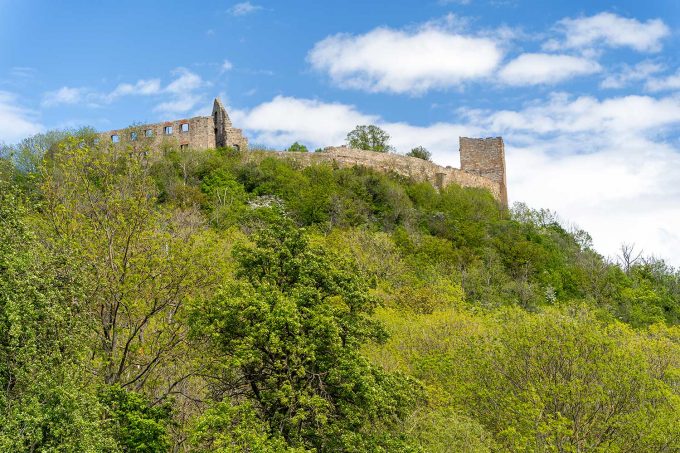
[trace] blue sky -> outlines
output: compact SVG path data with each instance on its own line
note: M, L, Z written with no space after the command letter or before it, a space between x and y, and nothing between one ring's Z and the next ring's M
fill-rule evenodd
M680 266L680 3L676 0L636 1L434 0L396 1L204 1L200 2L0 0L0 142L13 143L28 135L50 129L90 125L102 131L135 123L196 116L209 112L211 98L221 95L237 127L242 127L252 142L282 149L297 139L311 147L339 144L356 124L376 123L388 131L399 153L421 144L431 150L437 163L458 166L457 136L504 136L507 145L509 199L557 211L563 219L591 232L597 249L613 258L620 243L635 243L638 248Z

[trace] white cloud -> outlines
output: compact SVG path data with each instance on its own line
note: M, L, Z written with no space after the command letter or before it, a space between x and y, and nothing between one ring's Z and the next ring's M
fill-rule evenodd
M525 85L554 84L578 76L592 74L601 70L600 65L596 62L586 58L570 56L539 53L525 53L512 60L499 71L499 79L504 83L511 85Z
M680 90L680 69L675 74L662 78L651 78L646 82L645 88L650 91L678 90Z
M335 144L342 144L347 133L357 125L374 123L378 120L378 116L361 114L353 106L337 103L324 103L320 101L281 96L277 96L271 101L263 103L249 111L232 111L233 122L255 134L251 141L283 149L295 141L302 141L310 146L315 148Z
M489 38L462 35L434 25L429 24L413 32L403 31L386 28L378 28L362 35L340 34L328 37L316 44L308 55L308 60L315 69L328 73L334 83L342 87L369 91L419 94L431 89L439 89L459 86L466 81L489 76L499 63L503 54L498 44Z
M546 49L553 50L564 48L587 48L602 45L613 47L628 47L641 52L656 52L662 49L661 40L670 34L670 30L661 19L652 19L645 22L619 16L612 13L604 12L593 16L576 18L566 18L559 21L557 27L564 35L563 41L553 40L546 44Z
M632 83L642 81L647 79L654 74L663 70L663 65L647 60L645 60L633 66L624 64L620 72L608 75L600 84L600 88L615 89L624 88Z
M180 94L190 92L205 86L206 84L199 75L181 67L174 70L172 73L177 76L165 89L164 91L175 94Z
M79 103L83 99L84 91L82 88L63 87L58 90L45 93L41 105L44 107L50 107L65 104L74 104Z
M531 104L520 111L504 110L490 114L483 112L473 116L473 121L483 121L487 126L496 131L524 131L539 135L560 133L569 134L606 131L619 137L641 134L653 130L657 135L663 128L680 124L680 97L670 97L658 99L652 97L635 95L605 99L601 101L591 96L572 98L566 94L561 93L552 95L547 101ZM594 147L598 144L595 140L603 134L599 133L592 136Z
M26 137L40 132L44 127L36 121L36 113L20 106L16 95L12 93L4 91L0 91L0 143L14 143Z
M134 84L124 83L120 84L110 93L106 96L109 102L121 96L140 95L142 96L155 95L161 92L161 84L160 79L150 79L148 80L139 80Z
M533 206L548 207L558 211L562 217L570 220L591 233L596 247L602 254L614 256L620 244L634 242L648 253L663 257L680 266L680 236L675 226L680 224L680 193L677 183L680 177L680 151L664 143L630 136L628 140L612 140L613 136L606 134L595 138L599 143L597 150L590 153L553 154L555 145L570 146L577 151L581 146L588 147L588 136L558 137L553 140L535 140L516 146L511 144L507 147L508 185L512 199L524 201Z
M66 104L86 104L89 106L97 106L110 103L124 96L146 96L157 95L163 92L161 85L160 79L149 79L147 80L139 80L133 84L129 83L122 83L116 86L111 92L107 93L98 92L84 87L63 87L58 90L45 93L43 97L42 107L51 107Z
M507 144L508 185L511 199L524 201L531 205L555 209L565 218L575 222L593 235L596 248L604 254L613 256L621 242L634 242L648 253L653 253L680 265L680 233L675 226L680 224L680 149L664 140L664 131L674 132L680 124L680 97L655 98L646 96L626 96L600 100L590 97L573 98L560 93L543 102L535 103L517 111L475 112L469 118L485 130L506 136Z
M229 9L229 13L235 16L242 16L250 14L262 9L262 7L258 5L253 4L248 1L245 2L237 3Z
M248 131L252 142L282 149L299 140L312 148L342 144L347 133L359 124L377 124L392 136L391 142L402 154L418 144L429 148L438 164L459 166L458 137L504 135L506 142L510 201L526 201L530 206L554 208L564 218L574 222L592 234L597 250L612 257L622 242L634 242L645 251L670 260L674 265L680 265L680 233L675 226L680 223L680 149L662 139L664 131L674 132L680 123L680 97L623 96L600 100L590 97L574 97L564 94L554 94L548 100L531 103L517 110L463 112L464 121L417 126L405 123L387 122L377 115L367 114L350 105L279 96L248 111L233 111L233 121Z
M204 97L199 91L203 88L209 86L209 83L205 81L197 74L192 72L185 68L176 68L172 73L177 77L165 87L162 92L170 95L170 99L159 104L153 110L159 112L165 115L185 113L193 109L199 104L204 101Z
M221 66L221 73L229 71L233 68L233 65L229 60L225 59Z
M134 83L120 83L111 91L107 93L95 91L87 88L62 87L61 89L51 92L47 92L43 97L42 106L47 107L65 104L75 104L82 103L92 107L111 103L123 97L130 96L146 96L165 97L153 110L164 115L185 113L191 111L199 104L205 101L205 96L201 93L202 89L211 85L197 74L181 67L170 72L175 77L164 87L159 78L147 79L141 79Z

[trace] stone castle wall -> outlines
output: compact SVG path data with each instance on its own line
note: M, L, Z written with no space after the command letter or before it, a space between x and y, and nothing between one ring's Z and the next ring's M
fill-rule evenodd
M247 150L248 142L240 129L234 128L224 107L219 99L215 99L212 116L202 116L186 119L182 119L151 124L137 125L122 129L112 130L100 134L100 143L116 143L129 146L136 150L145 151L156 151L168 146L182 148L203 149L221 147L233 147L240 150Z
M245 159L255 160L270 156L291 159L306 167L321 162L329 162L342 167L362 166L385 172L391 172L421 182L429 182L439 189L453 183L463 186L487 189L504 207L508 206L504 148L503 141L501 137L481 139L460 137L460 150L461 168L442 167L431 162L416 158L393 154L372 152L344 147L330 147L319 153L266 152L244 153ZM202 149L228 147L247 152L248 142L240 129L234 128L223 104L217 97L214 101L211 116L203 116L160 123L135 126L124 129L114 130L100 134L100 140L104 143L116 143L137 151L152 154L167 147Z
M109 131L101 134L101 141L115 142L113 137L117 137L118 143L132 146L133 148L142 147L157 150L161 149L165 146L182 147L188 147L200 149L215 147L215 137L212 117L196 117L194 118L177 120L159 123L133 126L123 129ZM182 127L185 123L188 127L188 131L183 132ZM171 133L166 133L166 127L172 128Z
M320 163L331 163L341 167L363 166L387 173L391 172L421 182L429 182L434 186L439 189L454 183L464 187L480 188L489 190L494 197L507 207L507 197L504 202L502 188L498 182L476 174L469 173L460 169L440 166L434 163L417 158L400 155L367 151L342 147L330 147L321 152L308 153L288 152L258 152L248 153L247 159L254 161L259 161L267 157L275 157L293 160L304 166L309 166Z

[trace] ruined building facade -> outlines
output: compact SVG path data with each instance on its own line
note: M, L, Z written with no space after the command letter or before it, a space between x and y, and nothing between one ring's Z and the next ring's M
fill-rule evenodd
M293 160L299 166L308 166L326 162L339 167L363 166L384 172L390 172L422 182L429 182L440 190L450 184L487 189L504 207L508 206L504 145L502 137L488 138L459 138L461 168L444 167L415 157L353 149L344 146L326 148L321 152L308 153L286 152L248 152L248 142L241 130L233 127L230 119L219 98L214 100L211 117L197 117L146 125L135 126L121 130L114 130L101 134L100 141L123 144L134 150L153 153L167 146L173 147L199 149L231 147L244 152L244 160L260 160L267 157L273 157Z
M159 123L134 126L125 129L109 131L101 134L100 141L105 142L128 144L134 147L144 147L153 150L161 149L163 145L181 148L201 149L225 147L232 147L239 150L247 150L248 142L241 129L234 128L230 119L220 99L215 98L211 116L202 116Z

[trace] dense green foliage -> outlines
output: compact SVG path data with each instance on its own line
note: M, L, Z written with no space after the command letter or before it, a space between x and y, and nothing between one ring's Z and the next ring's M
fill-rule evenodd
M152 405L150 401L141 394L123 389L117 385L112 386L104 386L100 391L99 398L103 405L106 421L102 427L111 433L112 437L116 439L119 446L126 452L147 453L162 451L167 451L171 445L168 433L168 426L171 421L171 411L170 400L161 405Z
M393 150L389 143L390 137L388 133L375 125L359 125L347 134L346 141L349 147L364 150L378 152L389 152Z
M285 218L275 214L276 221L259 229L253 246L236 248L237 281L217 293L214 299L197 307L195 314L196 331L215 341L215 347L226 360L219 364L219 371L227 373L219 379L220 399L239 395L255 407L260 415L290 446L315 448L320 451L367 451L384 444L395 446L400 442L391 438L389 427L404 416L418 392L409 380L382 372L359 354L359 347L368 341L385 339L382 327L369 317L377 301L369 295L368 288L354 267L340 257L308 244L304 234ZM376 433L376 425L386 428Z
M82 308L81 289L75 274L63 254L53 252L39 242L31 232L27 221L28 209L18 193L4 182L0 180L0 389L0 451L44 451L58 449L74 451L79 448L92 450L104 447L104 440L97 430L98 419L97 400L92 396L90 380L81 380L79 365L85 352L79 348L84 333L82 321L78 315Z
M565 228L550 211L534 211L520 204L505 212L487 191L451 186L437 192L432 186L361 168L338 169L326 164L298 169L292 161L270 158L251 159L233 150L182 151L169 149L152 159L134 150L99 149L88 130L73 135L56 133L34 137L0 154L0 451L94 451L343 452L556 451L672 452L680 449L680 273L659 260L644 257L612 264L593 250L587 232Z

